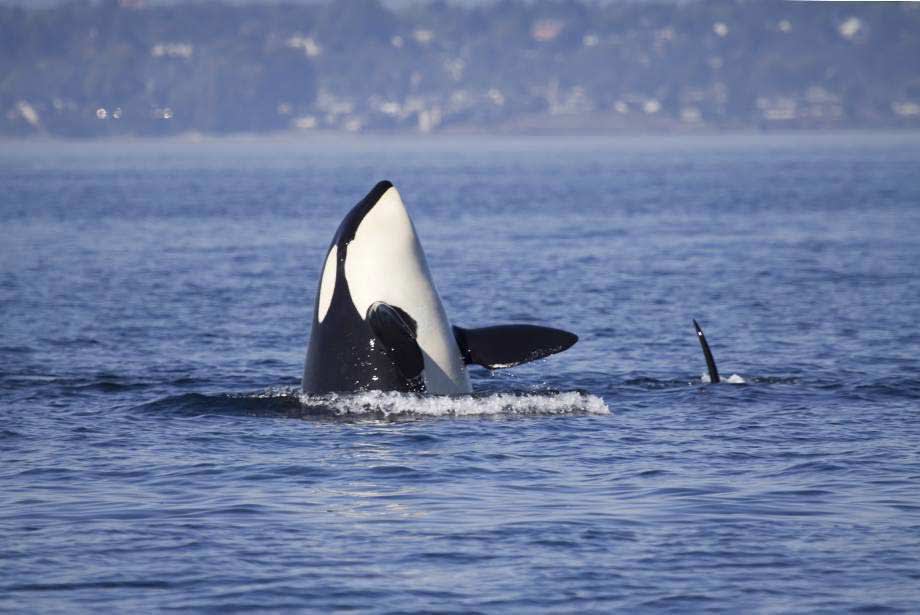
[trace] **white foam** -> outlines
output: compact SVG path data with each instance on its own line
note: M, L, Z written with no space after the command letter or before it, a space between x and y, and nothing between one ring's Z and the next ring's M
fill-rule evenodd
M720 379L722 383L733 384L745 384L746 382L743 377L737 374L733 374L729 377ZM707 384L711 383L710 377L708 373L703 373L701 376L702 383Z
M351 394L300 395L301 404L308 407L319 407L340 416L381 415L385 417L401 415L445 417L504 415L537 415L587 414L602 415L610 414L610 410L601 398L593 395L576 392L514 394L510 393L499 393L480 396L423 396L394 392L371 391Z
M300 391L299 387L282 386L280 387L270 387L262 391L254 393L228 395L231 397L252 398L259 399L269 399L290 398L299 395Z

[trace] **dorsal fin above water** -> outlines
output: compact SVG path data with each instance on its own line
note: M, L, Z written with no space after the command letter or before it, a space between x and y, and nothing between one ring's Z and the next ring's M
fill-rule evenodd
M695 319L692 320L693 324L703 351L707 366L711 383L720 383L720 378L716 364L708 343L704 334L700 326Z
M562 330L526 324L511 324L472 329L465 329L457 326L453 327L454 334L466 364L476 364L492 369L511 367L542 358L566 350L577 342L578 338L575 334Z

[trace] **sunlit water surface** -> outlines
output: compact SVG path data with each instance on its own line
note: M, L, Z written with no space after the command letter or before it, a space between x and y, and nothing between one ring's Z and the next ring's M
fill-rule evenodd
M674 610L912 611L920 595L920 137L891 134L602 140L361 140L2 144L0 153L0 608L33 612L265 609L357 609L374 612ZM545 323L577 331L582 340L566 353L506 372L473 371L474 397L419 398L391 393L301 398L298 389L319 272L328 242L344 213L381 178L394 180L411 211L449 315L462 327L511 322ZM690 323L699 318L729 384L704 384L705 364Z

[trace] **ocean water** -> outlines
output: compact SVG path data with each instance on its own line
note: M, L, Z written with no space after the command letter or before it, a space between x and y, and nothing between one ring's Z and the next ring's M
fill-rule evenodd
M920 590L920 135L892 133L644 139L409 139L0 143L0 610L26 612L131 611L596 612L625 611L916 612ZM319 272L330 238L346 211L383 177L396 182L412 214L448 314L461 327L526 321L571 329L581 337L571 351L508 371L473 370L473 397L427 398L385 393L303 398L299 386ZM701 321L726 382L708 385L691 318Z

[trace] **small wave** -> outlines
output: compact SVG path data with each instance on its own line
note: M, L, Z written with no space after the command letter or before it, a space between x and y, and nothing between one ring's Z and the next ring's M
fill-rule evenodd
M661 379L650 377L632 377L623 381L623 385L643 389L652 390L676 388L684 388L701 384L711 384L708 373L703 372L698 379L693 377L681 379ZM750 376L744 377L738 374L734 374L730 376L721 378L721 384L771 385L776 384L801 384L801 379L797 377L763 376Z
M630 387L636 387L642 389L653 390L679 388L684 388L700 384L710 384L711 380L707 373L703 373L699 379L690 378L678 379L661 379L650 377L634 377L624 380L623 385ZM731 376L722 378L720 383L729 384L748 384L752 382L767 382L756 378L751 379L747 379L737 374L732 374Z
M651 390L674 388L685 388L688 384L687 380L679 380L675 379L667 380L648 377L636 377L627 379L623 383L625 386Z
M382 418L401 417L447 417L509 415L530 415L541 416L567 414L609 414L610 410L600 397L580 392L516 392L466 396L424 396L392 392L371 391L342 395L333 394L317 396L303 394L299 400L306 411L315 410L344 417L353 416L366 416Z
M138 406L134 409L172 414L193 415L252 415L283 416L311 419L356 420L385 420L436 417L464 417L514 415L523 416L584 415L599 415L610 414L610 410L601 397L577 391L565 392L554 391L489 393L464 396L424 396L406 393L376 391L342 394L305 395L297 388L281 387L250 394L228 394L216 395L188 394L169 397Z
M87 393L87 392L114 393L139 390L166 385L181 387L193 384L201 384L200 380L184 376L168 381L163 380L109 372L101 372L95 374L87 375L63 376L44 374L19 374L0 376L3 385L10 388L27 388L41 386L57 387L64 392Z
M86 589L90 590L111 589L165 589L171 587L171 584L164 581L150 580L134 580L116 581L108 581L73 583L38 583L16 584L8 586L4 589L10 592L27 592L70 591Z
M770 376L756 377L757 376L748 378L748 382L756 384L784 384L797 385L802 383L802 378L790 376Z
M141 382L121 382L113 380L99 380L73 386L74 390L87 391L96 391L104 393L111 393L125 391L137 390L149 387L149 384Z
M882 398L892 398L917 399L920 395L920 381L908 379L900 380L887 378L869 383L861 383L854 386L852 390L853 394L859 398L871 400Z
M34 352L32 348L25 346L0 346L0 353L25 354Z

